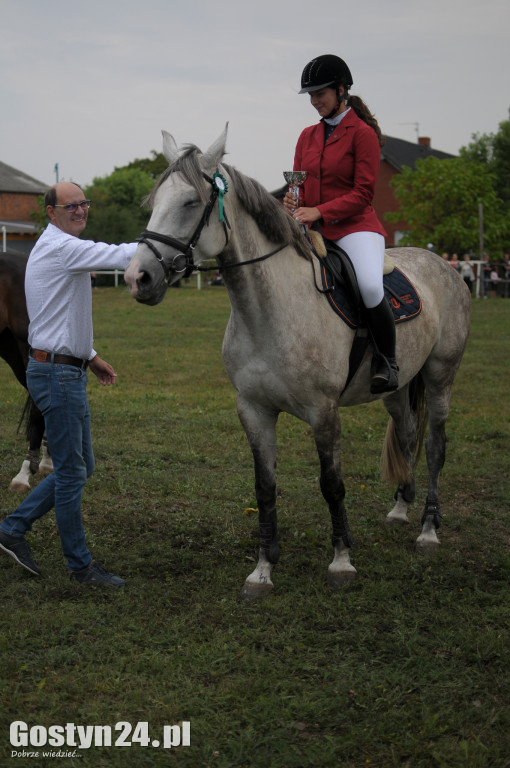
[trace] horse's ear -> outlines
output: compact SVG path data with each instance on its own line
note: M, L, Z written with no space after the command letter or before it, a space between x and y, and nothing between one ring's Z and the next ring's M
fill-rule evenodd
M172 135L166 131L162 129L163 141L163 153L170 166L177 157L178 155L178 150L177 145Z
M203 155L202 164L204 170L213 173L217 168L225 153L227 133L228 131L228 121L222 133Z

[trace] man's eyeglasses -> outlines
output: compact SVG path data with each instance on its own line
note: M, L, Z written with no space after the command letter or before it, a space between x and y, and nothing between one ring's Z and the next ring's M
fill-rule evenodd
M71 213L77 210L77 208L84 208L82 207L90 208L91 200L84 200L78 203L64 204L56 204L52 207L61 207L67 212Z

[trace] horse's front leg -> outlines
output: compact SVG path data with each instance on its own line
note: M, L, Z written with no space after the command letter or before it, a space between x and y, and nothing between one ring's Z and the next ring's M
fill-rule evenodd
M327 413L323 413L316 423L311 423L319 457L321 470L320 482L322 494L329 507L332 524L332 541L335 551L334 557L328 568L328 585L335 589L349 585L356 577L357 573L350 561L349 551L353 542L347 519L346 509L344 504L345 488L341 475L340 456L341 424L337 408L333 405Z
M258 506L260 538L259 559L255 570L247 577L241 593L242 599L253 600L261 598L269 594L273 588L271 576L273 568L279 558L279 546L277 537L276 488L276 424L279 412L265 411L238 396L237 408L240 420L244 428L253 454L255 477L255 492Z

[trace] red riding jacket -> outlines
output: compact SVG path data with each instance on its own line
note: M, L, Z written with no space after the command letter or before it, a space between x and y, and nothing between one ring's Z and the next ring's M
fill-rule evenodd
M357 231L371 231L386 235L385 231L378 219L372 204L380 162L380 148L376 132L356 115L352 107L335 129L325 145L324 140L324 126L322 122L304 129L297 142L293 169L307 171L301 204L307 207L318 207L322 216L321 231L325 237L334 240Z

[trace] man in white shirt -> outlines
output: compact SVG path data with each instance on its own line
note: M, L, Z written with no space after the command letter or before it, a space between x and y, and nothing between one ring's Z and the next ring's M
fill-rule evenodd
M41 571L34 561L25 534L36 520L54 508L63 551L72 579L84 585L122 587L125 582L94 561L86 545L81 513L81 497L86 480L95 469L90 430L90 414L86 390L88 367L104 386L115 383L116 375L111 365L99 357L93 347L91 272L103 269L126 269L138 244L110 245L79 239L86 225L90 203L79 186L70 182L59 182L46 193L45 202L50 223L37 242L29 257L25 281L27 308L30 321L29 330L30 357L27 369L27 385L32 398L43 414L54 469L0 525L0 548L32 574L40 575Z

